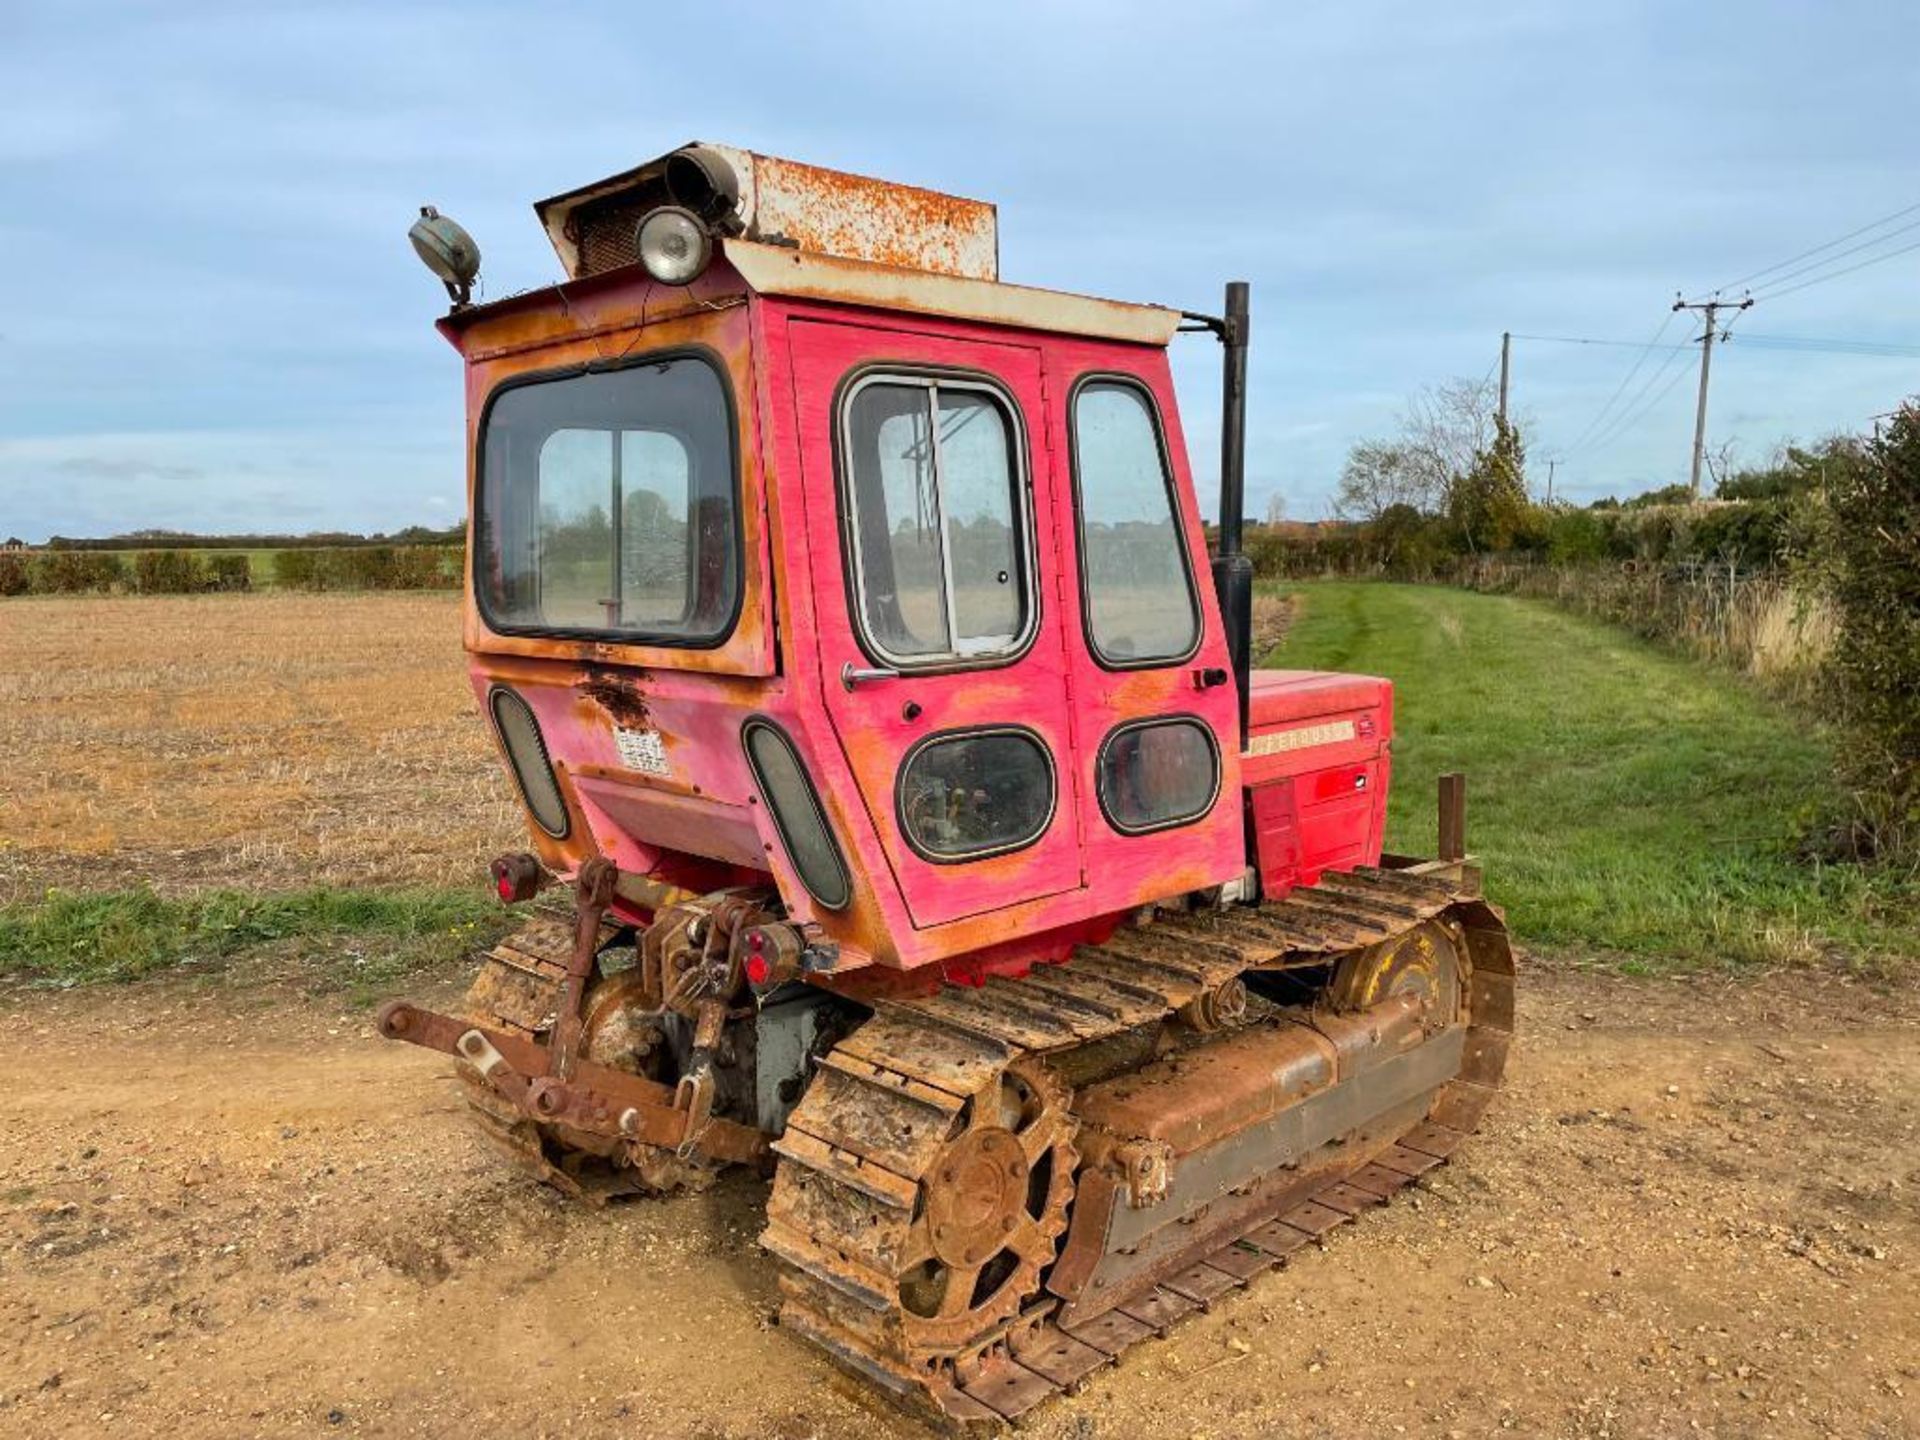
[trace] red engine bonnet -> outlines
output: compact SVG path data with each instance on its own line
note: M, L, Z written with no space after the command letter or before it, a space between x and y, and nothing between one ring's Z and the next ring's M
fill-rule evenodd
M1249 739L1243 762L1254 863L1264 896L1282 896L1297 884L1314 884L1323 872L1378 862L1384 843L1392 726L1392 683L1376 677L1305 671L1254 670L1249 688Z

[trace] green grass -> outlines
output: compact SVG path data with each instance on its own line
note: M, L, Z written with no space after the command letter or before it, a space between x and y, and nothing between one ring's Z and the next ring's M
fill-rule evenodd
M489 944L512 920L483 887L456 890L378 891L316 890L276 894L218 892L186 899L164 899L147 890L80 895L55 890L36 903L0 907L0 975L44 986L132 980L162 972L215 973L248 958L293 965L311 981L361 1000L374 998L394 981L417 971L458 960L476 945Z
M1798 859L1796 842L1811 817L1837 805L1826 744L1815 726L1738 678L1662 652L1624 633L1532 601L1426 586L1313 582L1296 588L1301 613L1270 665L1382 674L1397 685L1389 847L1429 855L1435 845L1435 777L1452 769L1468 774L1468 846L1484 863L1488 889L1522 939L1551 947L1615 953L1634 968L1657 962L1749 962L1835 957L1868 961L1905 960L1920 952L1915 893L1892 879Z

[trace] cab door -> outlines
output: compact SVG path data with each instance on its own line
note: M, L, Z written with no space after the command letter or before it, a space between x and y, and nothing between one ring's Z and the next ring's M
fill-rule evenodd
M1076 890L1084 885L1062 619L1044 603L1042 578L1059 574L1056 538L1034 519L1053 512L1039 352L1031 347L955 339L900 329L797 320L789 328L807 512L820 682L830 717L915 928L934 926Z

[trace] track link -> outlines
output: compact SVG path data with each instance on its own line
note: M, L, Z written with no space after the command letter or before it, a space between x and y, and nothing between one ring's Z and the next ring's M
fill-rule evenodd
M1402 1188L1452 1153L1496 1094L1513 1030L1513 961L1501 917L1480 898L1473 872L1360 868L1261 907L1165 916L1022 978L880 1002L873 1017L828 1054L775 1149L780 1156L762 1242L781 1264L782 1322L907 1403L952 1424L997 1426L1077 1383L1127 1349L1253 1279ZM1436 919L1460 939L1467 1027L1460 1074L1437 1090L1426 1117L1360 1165L1200 1255L1187 1268L1088 1321L1062 1323L1036 1282L1054 1258L1067 1204L1035 1204L1019 1216L1022 1245L1009 1283L972 1309L913 1313L914 1235L936 1184L934 1172L1009 1075L1051 1076L1048 1060L1187 1014L1200 1030L1215 1028L1212 1004L1251 970L1298 967L1361 950ZM1069 1116L1053 1164L1072 1169ZM1055 1168L1048 1200L1072 1182Z
M525 1175L575 1198L598 1206L626 1196L663 1194L709 1185L716 1171L655 1146L634 1144L611 1146L556 1126L538 1124L500 1094L467 1063L454 1065L472 1119L481 1136ZM460 1009L469 1021L543 1042L552 1032L574 942L573 918L557 913L536 917L489 949ZM617 935L617 927L606 925L601 932L603 944Z

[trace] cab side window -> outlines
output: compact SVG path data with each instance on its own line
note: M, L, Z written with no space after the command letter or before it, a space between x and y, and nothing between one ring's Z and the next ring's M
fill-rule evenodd
M1017 425L1000 393L984 384L943 378L883 374L862 380L848 396L843 415L843 501L848 513L859 624L874 657L905 667L1009 655L1022 648L1032 628L1033 610L1028 570L1031 548Z
M1089 642L1097 658L1109 668L1130 668L1185 659L1199 643L1200 614L1174 502L1172 483L1157 416L1145 390L1129 381L1097 379L1079 385L1072 402L1072 442L1083 585Z

